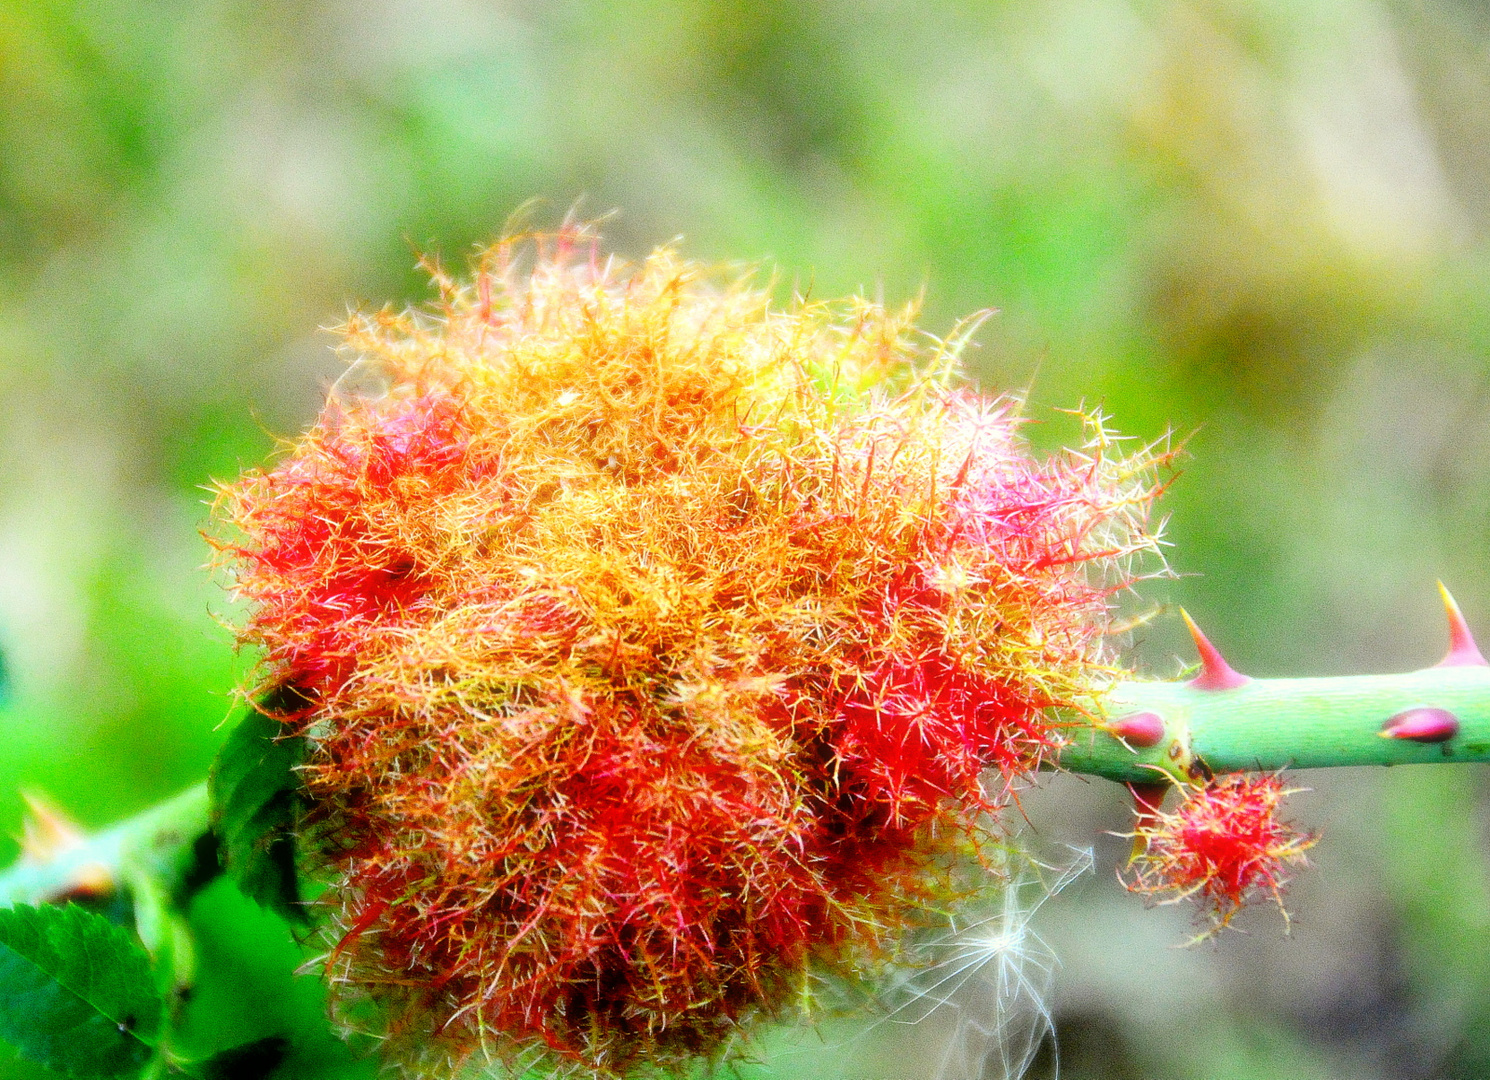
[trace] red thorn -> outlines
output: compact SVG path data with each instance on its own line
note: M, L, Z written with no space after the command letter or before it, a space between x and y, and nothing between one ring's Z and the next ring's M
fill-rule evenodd
M1169 780L1158 780L1156 781L1128 782L1127 786L1135 801L1135 810L1141 815L1145 813L1153 814L1158 812L1172 785Z
M1134 842L1129 859L1135 859L1146 850L1146 842L1141 834L1157 825L1161 815L1162 804L1172 785L1167 779L1158 781L1130 782L1126 784L1134 800L1134 810L1136 818Z
M1240 687L1251 681L1248 677L1232 669L1219 652L1199 629L1186 611L1182 607L1181 614L1193 637L1201 663L1200 673L1187 684L1199 690L1228 690Z
M53 861L84 845L85 836L82 830L72 819L39 793L22 791L21 796L28 808L23 820L22 857L35 863L45 863Z
M1450 646L1447 654L1436 667L1467 666L1490 666L1477 646L1468 625L1457 604L1442 582L1438 581L1438 587L1444 604L1449 626Z
M23 822L22 861L37 864L56 863L85 845L86 836L79 826L41 794L21 792L28 809ZM61 902L72 899L95 900L107 897L115 890L114 872L98 862L88 862L77 866L46 890L42 898L48 902Z
M1406 739L1423 743L1435 743L1444 742L1454 737L1459 732L1459 722L1452 712L1439 708L1415 708L1396 714L1387 720L1378 735L1384 738Z
M1109 733L1136 747L1145 748L1156 746L1164 739L1165 727L1162 717L1152 712L1139 712L1121 718L1106 728Z

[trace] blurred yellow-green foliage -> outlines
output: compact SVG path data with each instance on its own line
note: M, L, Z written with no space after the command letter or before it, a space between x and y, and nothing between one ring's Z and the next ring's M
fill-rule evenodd
M1490 12L1465 0L768 0L0 0L0 632L11 688L0 713L0 791L39 789L91 826L134 811L202 777L243 662L212 617L225 603L203 569L204 484L264 458L277 434L300 430L338 369L324 331L352 305L423 299L414 253L432 250L454 265L533 195L537 222L618 208L607 237L632 257L678 235L697 259L766 261L790 288L924 298L926 328L945 332L965 312L996 306L973 363L986 388L1028 390L1037 443L1062 437L1058 407L1100 402L1121 429L1142 438L1189 431L1192 458L1167 503L1177 579L1148 595L1185 604L1244 671L1270 675L1409 669L1435 660L1444 642L1431 583L1447 579L1474 622L1490 620ZM1040 927L1063 961L1053 997L1067 1078L1479 1078L1490 1075L1490 934L1484 770L1452 768L1321 774L1295 811L1327 836L1293 894L1294 936L1265 918L1215 947L1183 953L1184 913L1145 911L1110 881L1127 813L1109 786L1059 778L1026 800L1041 842L1097 840L1100 873L1044 907ZM319 1007L306 979L243 999L255 964L289 970L295 951L266 918L237 952L210 958L224 977L203 990L220 1028L245 1038L308 1022ZM913 1034L768 1063L759 1076L932 1077L930 1040ZM1134 643L1138 663L1170 676L1186 646L1164 618ZM340 1051L329 1045L303 1053L297 1076L333 1076ZM18 829L20 800L3 795L0 831Z

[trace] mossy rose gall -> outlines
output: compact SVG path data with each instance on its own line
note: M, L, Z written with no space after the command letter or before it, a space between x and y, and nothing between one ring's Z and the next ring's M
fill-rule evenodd
M240 639L262 650L261 687L293 685L306 705L281 719L314 746L303 777L327 836L322 848L334 884L320 904L334 940L327 967L344 994L370 994L384 1006L395 1042L434 1042L457 1061L478 1047L547 1054L606 1074L720 1052L744 1020L799 1001L809 968L847 976L887 950L926 905L948 900L948 858L979 846L990 812L1064 741L1054 709L1089 702L1116 674L1104 649L1109 594L1129 584L1133 559L1157 550L1146 524L1157 463L1145 454L1124 458L1096 423L1084 448L1040 461L1021 444L1014 402L985 398L958 382L956 347L916 334L910 314L861 301L774 307L765 293L659 251L632 269L601 257L583 229L491 249L468 283L435 274L441 300L427 311L356 316L344 330L348 350L387 383L376 396L333 395L319 421L274 464L221 489L218 545L246 611Z

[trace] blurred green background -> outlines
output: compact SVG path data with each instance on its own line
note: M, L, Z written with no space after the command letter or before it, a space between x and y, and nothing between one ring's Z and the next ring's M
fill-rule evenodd
M972 309L998 307L972 363L986 388L1028 391L1034 441L1051 446L1071 431L1053 408L1097 403L1136 438L1191 432L1186 470L1165 501L1176 579L1145 590L1152 601L1185 604L1240 669L1259 676L1404 670L1436 661L1446 642L1432 582L1442 576L1487 635L1490 623L1490 10L1466 1L797 0L793 2L513 0L0 0L0 636L11 687L0 713L0 834L19 831L19 789L41 790L90 827L138 810L203 776L244 661L214 618L225 603L203 567L204 484L232 475L308 424L337 365L326 332L352 305L423 300L416 251L457 263L531 196L546 199L533 220L620 209L605 230L614 249L633 257L675 237L704 261L762 260L818 297L863 290L896 302L925 292L925 327L939 333ZM1186 914L1145 910L1111 880L1128 814L1112 786L1059 777L1025 799L1038 844L1097 843L1098 872L1043 907L1036 924L1063 963L1051 993L1066 1078L1482 1078L1490 1075L1490 906L1484 769L1456 768L1313 774L1294 812L1327 835L1292 892L1293 936L1268 912L1217 945L1185 952ZM320 1004L283 927L257 915L251 932L210 957L220 979L202 991L219 1029L246 1038L313 1023ZM758 1075L929 1079L936 1071L935 1024L766 1063ZM1189 652L1171 618L1161 618L1134 641L1135 663L1169 676ZM345 1071L330 1043L291 1062L307 1078ZM245 918L231 896L208 895L199 919Z

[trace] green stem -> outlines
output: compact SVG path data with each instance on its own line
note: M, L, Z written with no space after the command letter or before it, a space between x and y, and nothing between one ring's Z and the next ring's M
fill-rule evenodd
M40 861L26 856L0 875L0 907L18 904L41 904L109 887L137 889L142 880L174 893L192 871L197 845L210 829L207 787L204 782Z
M1103 698L1101 714L1109 723L1139 712L1155 713L1163 721L1164 737L1155 747L1135 748L1091 724L1075 727L1056 764L1064 770L1129 782L1193 778L1206 773L1290 768L1490 761L1490 666L1438 667L1397 675L1252 680L1234 689L1204 690L1189 683L1129 681L1119 683ZM211 827L206 786L199 785L42 862L23 859L0 875L0 905L45 902L65 897L102 873L125 889L143 878L173 886L190 867L194 848ZM1392 716L1417 707L1449 710L1460 721L1458 734L1444 742L1426 743L1380 737L1381 726Z
M1205 773L1320 767L1490 761L1490 666L1435 667L1405 674L1319 678L1257 679L1228 690L1199 689L1189 683L1127 681L1120 683L1103 699L1102 713L1112 723L1142 711L1156 714L1164 723L1164 738L1152 748L1133 748L1098 727L1078 727L1057 761L1062 769L1130 782L1191 778ZM1459 732L1447 741L1430 743L1381 736L1382 727L1391 717L1418 707L1447 710L1459 721Z

